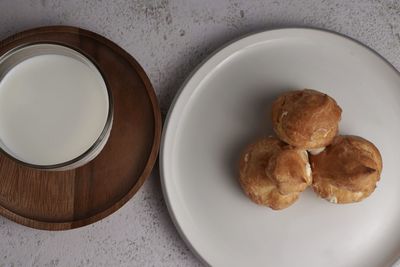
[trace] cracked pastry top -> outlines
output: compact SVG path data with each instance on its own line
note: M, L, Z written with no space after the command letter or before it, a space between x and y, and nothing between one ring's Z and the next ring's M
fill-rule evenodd
M333 98L327 95L317 91L308 89L294 91L288 92L282 95L275 100L272 107L272 121L274 130L279 138L285 142L293 146L305 149L321 149L330 144L338 132L338 125L341 118L341 109Z
M258 204L264 205L276 210L282 209L287 207L294 203L298 198L300 192L304 191L307 186L311 184L312 180L312 174L308 159L308 153L304 150L295 148L273 137L267 137L256 142L248 146L244 151L241 157L239 165L240 172L239 181L246 195L254 202Z
M336 136L333 143L322 152L316 156L311 155L310 160L313 173L313 190L321 197L333 203L347 203L358 202L369 196L376 189L376 183L380 180L380 176L382 169L382 159L379 150L370 142L358 136Z

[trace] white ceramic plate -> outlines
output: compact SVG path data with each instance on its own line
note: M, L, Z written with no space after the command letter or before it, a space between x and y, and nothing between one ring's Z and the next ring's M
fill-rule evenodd
M212 56L189 78L176 98L167 120L164 132L161 153L161 171L164 194L170 212L178 230L191 248L204 261L213 266L361 266L390 266L400 255L400 181L398 168L400 164L400 77L396 70L375 52L355 41L334 33L311 29L279 29L251 35L229 45ZM280 94L289 89L297 89L314 88L327 93L336 99L343 110L340 133L360 135L374 142L382 153L384 164L382 178L375 193L363 202L355 204L336 205L317 198L311 189L306 190L294 205L283 211L273 211L265 207L254 204L244 195L237 181L238 172L236 163L242 149L256 137L272 132L269 115L271 103Z

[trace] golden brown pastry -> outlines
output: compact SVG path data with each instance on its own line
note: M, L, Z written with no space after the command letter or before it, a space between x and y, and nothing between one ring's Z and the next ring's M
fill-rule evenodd
M268 206L275 210L282 209L288 207L298 199L299 195L312 181L311 169L308 160L308 156L305 150L296 149L273 137L267 137L247 147L243 153L240 162L240 174L239 181L244 191L254 203Z
M316 156L311 155L310 160L313 172L313 189L319 196L333 203L349 203L361 201L372 193L376 187L376 183L379 181L382 168L382 159L379 151L372 143L360 137L354 136L336 136L333 143L322 152Z
M306 89L286 93L282 95L273 103L272 110L272 120L274 130L280 139L293 146L305 149L318 149L329 145L337 134L338 130L338 124L341 118L341 109L337 104L334 99L323 93L314 90Z

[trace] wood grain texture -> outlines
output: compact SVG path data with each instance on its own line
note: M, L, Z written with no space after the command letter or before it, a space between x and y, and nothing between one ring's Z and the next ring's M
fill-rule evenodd
M19 164L0 154L0 214L18 223L34 228L52 230L62 230L80 227L97 221L116 211L134 195L149 175L155 163L160 143L161 127L161 117L155 93L147 76L138 63L127 53L111 41L97 34L79 28L64 26L51 26L29 30L10 37L0 43L0 56L10 49L21 45L37 43L55 43L68 46L84 54L98 66L112 92L114 103L114 120L109 140L100 154L88 164L74 170L59 172L34 170Z

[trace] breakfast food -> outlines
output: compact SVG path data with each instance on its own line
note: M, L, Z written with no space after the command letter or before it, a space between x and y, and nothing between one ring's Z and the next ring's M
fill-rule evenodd
M370 142L358 136L337 136L331 145L318 155L310 156L313 173L313 189L319 196L333 203L348 203L357 202L369 196L376 188L376 184L379 180L382 169L382 158L377 148Z
M309 89L287 92L275 100L272 107L272 122L273 128L278 138L272 137L265 138L247 147L240 158L240 172L239 181L244 191L251 200L258 204L265 205L275 210L283 209L294 203L308 186L312 184L313 190L321 197L333 203L347 203L358 202L369 196L375 189L382 171L382 160L379 150L370 142L358 136L338 136L339 123L342 111L334 99L326 94Z
M300 192L304 191L307 186L311 184L312 180L310 166L308 162L308 156L306 151L301 149L297 149L273 137L267 137L247 147L243 153L240 162L240 174L239 181L244 191L249 197L253 201L258 204L265 205L276 210L286 208L295 202L298 198Z
M272 121L274 130L279 138L285 142L293 146L306 149L312 149L312 153L321 151L325 146L329 145L337 134L338 130L338 124L341 118L341 109L337 104L335 100L326 94L314 90L307 89L288 92L282 95L273 103L272 110Z

